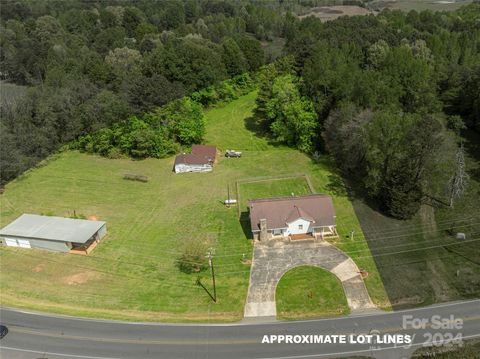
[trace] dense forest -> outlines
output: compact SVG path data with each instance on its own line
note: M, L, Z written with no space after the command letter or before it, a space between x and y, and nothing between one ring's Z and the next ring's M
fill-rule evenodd
M120 123L133 115L141 115L167 103L240 74L257 71L264 64L264 53L260 41L268 36L281 35L282 17L274 11L248 3L191 0L183 1L66 1L34 0L30 1L1 1L0 63L2 80L29 87L25 95L10 97L1 104L0 154L1 184L9 181L63 145L81 136ZM144 133L140 137L152 137Z
M440 176L451 176L446 190L459 196L466 185L463 174L456 169L459 156L456 142L460 142L457 135L466 127L480 132L480 4L475 3L452 13L384 11L377 16L341 18L324 24L311 17L300 22L292 18L287 37L286 53L295 57L292 61L281 60L264 68L258 101L257 116L274 137L309 153L326 150L332 153L344 174L392 217L408 218L417 212L423 199L428 195L433 195L431 179Z
M473 3L454 12L405 12L385 10L377 15L346 17L323 23L313 16L300 20L293 12L299 6L317 5L315 1L290 1L266 2L250 0L102 1L2 1L0 45L2 80L29 87L25 93L1 104L0 153L1 183L7 182L66 144L84 151L100 153L105 156L162 157L175 153L180 147L201 142L204 129L202 107L236 98L256 86L259 90L255 117L264 135L315 157L327 151L333 155L343 173L387 213L398 218L407 218L416 213L429 188L429 179L443 171L457 185L455 161L461 148L459 133L466 128L480 132L480 3ZM268 50L273 39L285 39L281 58ZM451 188L452 193L461 194L461 188Z

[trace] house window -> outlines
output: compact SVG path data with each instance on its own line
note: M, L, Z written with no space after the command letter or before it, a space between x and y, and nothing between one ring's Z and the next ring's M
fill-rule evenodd
M298 227L299 230L303 230L303 224L300 224Z
M273 231L273 235L280 235L282 234L282 230L280 229L274 229Z

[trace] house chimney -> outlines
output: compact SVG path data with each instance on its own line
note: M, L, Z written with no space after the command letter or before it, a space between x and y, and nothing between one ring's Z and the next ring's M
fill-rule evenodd
M267 220L265 219L260 219L260 232L259 239L261 242L265 242L267 239Z

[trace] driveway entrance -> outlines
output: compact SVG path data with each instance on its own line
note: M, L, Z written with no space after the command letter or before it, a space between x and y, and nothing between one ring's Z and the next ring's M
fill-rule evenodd
M292 268L303 265L317 266L327 270L336 275L342 283L348 303L352 313L376 308L369 296L358 268L351 258L324 240L319 239L315 242L311 241L290 242L278 241L270 241L264 244L256 242L254 248L249 287L244 317L276 316L275 292L277 284L283 275Z

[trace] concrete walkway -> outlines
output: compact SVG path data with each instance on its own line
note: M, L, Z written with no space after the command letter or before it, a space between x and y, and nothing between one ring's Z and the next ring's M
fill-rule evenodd
M244 314L245 317L257 317L276 316L275 292L277 284L283 275L292 268L302 265L308 265L317 266L330 271L340 279L344 288L347 301L352 313L375 309L375 305L372 303L358 269L352 259L334 246L323 240L317 240L317 242L309 241L292 242L272 241L265 244L255 243L247 301Z

